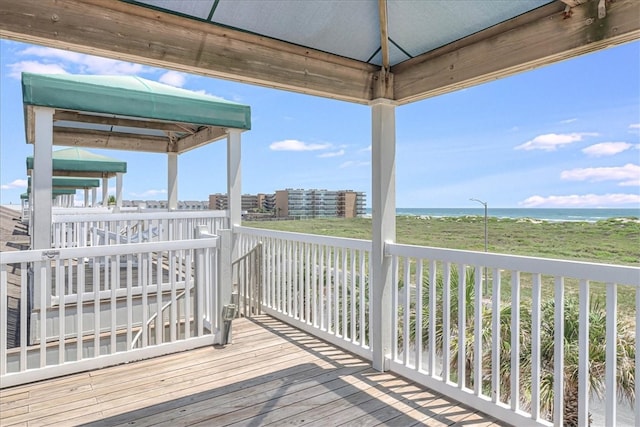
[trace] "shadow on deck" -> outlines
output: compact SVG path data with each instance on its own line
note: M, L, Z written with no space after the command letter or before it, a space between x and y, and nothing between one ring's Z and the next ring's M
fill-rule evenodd
M135 425L204 425L227 426L298 425L313 426L344 425L383 425L404 426L419 425L492 426L503 425L493 419L392 373L381 373L372 369L366 361L268 316L260 316L253 320L241 319L234 321L234 342L226 347L206 347L186 352L1 390L0 405L4 425L79 424L94 426Z

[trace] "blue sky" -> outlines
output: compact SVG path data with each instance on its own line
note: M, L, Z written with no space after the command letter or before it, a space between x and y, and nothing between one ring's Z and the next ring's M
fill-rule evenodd
M397 207L478 207L469 198L485 199L491 207L583 207L640 208L640 42L634 42L457 92L396 108L397 160ZM269 193L286 188L350 189L367 192L367 205L370 205L371 116L370 107L181 73L16 42L0 40L0 179L2 204L19 203L19 194L26 191L26 156L32 155L32 146L25 143L20 72L133 75L251 105L252 129L242 135L243 193ZM179 200L206 200L211 193L226 192L226 148L223 140L179 156ZM90 150L129 162L124 181L124 199L166 199L166 155L94 149Z

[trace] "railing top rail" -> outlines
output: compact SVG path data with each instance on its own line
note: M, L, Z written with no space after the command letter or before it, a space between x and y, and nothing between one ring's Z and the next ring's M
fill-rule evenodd
M369 240L356 239L317 235L293 232L278 231L255 228L240 226L234 227L234 232L261 237L274 238L294 241L304 243L317 244L342 247L359 250L370 251L373 243Z
M89 213L67 214L54 214L52 217L52 223L76 222L109 221L153 220L174 219L189 219L212 218L223 218L227 217L227 211L223 210L204 210L202 211L185 211L141 212L107 213Z
M640 288L640 267L596 263L577 261L524 256L439 248L391 243L387 243L385 247L385 255L392 256L392 255L445 261L470 265L479 265L484 267L506 269L524 272L529 272L604 282L612 282Z
M245 254L234 261L233 261L232 265L234 265L238 264L244 260L247 259L256 253L258 253L262 250L262 246L263 246L262 242L258 242L250 251Z
M4 252L0 254L0 264L42 261L48 259L62 259L122 255L164 251L214 248L218 246L219 237L210 238L170 241L137 243L73 248L47 249L20 251Z

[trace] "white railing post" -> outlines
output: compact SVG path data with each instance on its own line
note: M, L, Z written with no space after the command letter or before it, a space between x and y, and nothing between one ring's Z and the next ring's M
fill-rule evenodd
M221 344L225 338L223 329L224 322L223 315L223 307L231 302L233 283L232 284L233 240L232 230L227 229L217 231L220 237L220 252L219 263L220 263L216 307L215 313L217 317L214 326L217 327L218 333L214 336L215 343ZM230 343L232 338L230 333L228 339Z
M617 370L617 285L614 283L606 283L606 336L605 379L605 405L606 409L605 414L605 425L616 425L617 409L617 393L616 382ZM636 306L636 310L640 309Z

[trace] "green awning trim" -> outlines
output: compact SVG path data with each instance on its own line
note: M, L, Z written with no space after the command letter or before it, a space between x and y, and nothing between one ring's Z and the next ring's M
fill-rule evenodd
M248 130L251 128L250 110L249 106L223 100L209 95L201 94L133 76L60 75L44 75L23 72L22 77L23 104L28 105L41 106L78 111L102 113L134 117L232 128Z
M65 177L52 177L52 184L53 188L67 188L80 189L100 187L100 180L93 178L66 177ZM31 178L29 175L28 180L28 186L31 187Z
M66 149L54 151L52 154L53 162L53 171L59 171L80 172L127 173L127 163L110 157L97 154L74 147ZM33 156L28 156L26 159L27 170L32 170L34 162Z
M65 189L55 188L53 189L52 190L52 197L58 196L61 195L75 195L77 190L73 189ZM31 189L29 186L27 189L27 194L31 194Z

